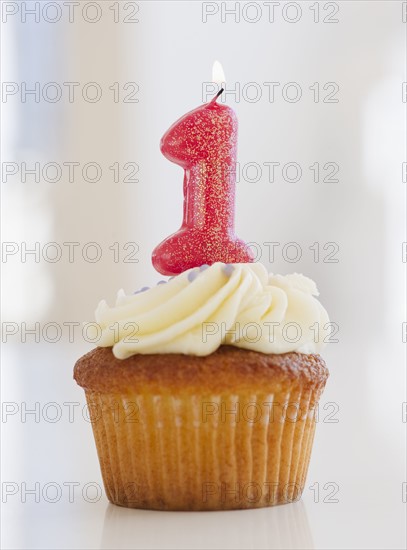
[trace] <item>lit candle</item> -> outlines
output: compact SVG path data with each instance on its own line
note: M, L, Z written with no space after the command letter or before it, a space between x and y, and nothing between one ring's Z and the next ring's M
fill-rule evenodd
M158 245L153 252L152 261L156 270L165 275L176 275L188 269L206 264L210 265L218 261L226 263L253 262L253 255L245 243L234 235L236 159L237 155L237 116L231 108L216 102L222 90L211 101L186 114L171 126L161 140L161 151L167 159L181 166L184 170L184 198L183 221L180 229ZM218 77L214 76L213 80L224 82L223 72ZM221 69L220 63L215 62L214 71Z

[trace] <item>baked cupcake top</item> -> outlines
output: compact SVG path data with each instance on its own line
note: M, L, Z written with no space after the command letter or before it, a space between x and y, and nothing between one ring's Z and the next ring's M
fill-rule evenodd
M105 301L100 302L95 314L96 320L101 330L100 347L111 347L116 358L123 359L136 354L153 354L176 353L199 356L209 355L222 345L229 345L268 354L279 354L291 352L310 354L319 353L330 333L329 319L326 311L315 297L318 293L315 283L311 279L296 273L284 276L269 274L261 263L217 264L188 270L162 284L126 296L122 289L118 294L115 307L109 307Z

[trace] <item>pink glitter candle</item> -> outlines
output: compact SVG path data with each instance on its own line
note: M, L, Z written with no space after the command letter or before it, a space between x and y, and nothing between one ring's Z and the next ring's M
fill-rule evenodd
M221 91L212 101L199 107L183 116L166 132L161 141L161 151L167 159L181 166L184 170L184 197L183 220L181 228L158 245L153 252L152 261L156 270L165 275L175 275L191 268L220 261L226 263L253 262L253 255L245 243L234 235L236 158L237 154L237 117L232 108L216 103Z

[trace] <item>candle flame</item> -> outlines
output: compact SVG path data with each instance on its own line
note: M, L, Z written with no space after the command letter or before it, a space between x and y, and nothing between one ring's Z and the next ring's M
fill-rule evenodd
M221 63L217 60L214 61L212 72L212 81L217 84L220 85L225 83L225 76Z

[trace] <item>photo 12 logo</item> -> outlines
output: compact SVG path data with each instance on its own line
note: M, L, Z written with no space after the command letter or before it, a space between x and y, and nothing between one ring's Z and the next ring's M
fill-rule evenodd
M340 85L336 82L332 81L326 82L300 83L295 81L283 82L277 81L253 82L237 82L233 84L229 83L216 84L212 82L202 82L202 99L203 103L210 101L223 87L223 92L218 101L222 103L233 101L237 103L243 102L252 103L257 103L261 101L272 104L281 101L291 104L297 103L301 100L306 101L313 101L313 103L334 104L339 103L340 99L339 97Z
M284 2L273 1L255 2L232 2L228 1L216 2L211 2L202 2L201 13L201 19L203 23L209 23L213 21L232 24L235 23L274 23L280 21L291 24L295 24L301 21L312 21L315 23L324 23L328 24L339 23L339 19L338 15L340 10L338 2L323 2L319 1L311 3L296 2L292 1Z
M58 183L62 181L64 183L87 183L91 184L98 183L103 179L104 183L108 182L115 183L139 183L138 174L140 170L140 166L135 162L126 162L124 163L114 162L110 165L106 165L93 161L85 162L71 161L57 162L53 161L41 163L37 161L30 163L25 161L19 162L9 162L5 161L1 163L1 179L2 183Z
M315 343L337 343L340 341L334 337L339 331L339 327L337 323L333 322L327 322L321 326L317 321L308 327L302 327L298 322L262 321L261 323L255 322L242 323L236 322L230 327L224 322L219 323L215 322L202 322L202 342L207 343L212 338L223 341L233 341L234 343L245 342L252 344L262 340L272 344L280 339L290 344L296 344L302 339L305 332L311 335L311 340Z
M11 401L7 402L3 401L1 405L1 421L3 424L13 422L36 424L42 423L51 424L67 423L71 424L77 421L89 423L93 424L103 420L103 417L106 416L115 423L139 423L140 419L140 406L137 402L131 401L112 401L108 405L94 396L92 400L88 400L84 405L79 402L71 402L65 401L61 403L53 402L42 403L38 401L27 403L25 400L20 403Z
M69 23L82 22L91 24L95 24L107 19L112 22L117 23L139 23L140 7L139 3L131 1L118 1L114 2L102 1L60 1L1 1L1 12L2 24L12 22L16 20L20 23L48 23L52 24L61 23Z
M45 82L33 81L27 82L3 81L1 85L1 103L8 103L15 101L22 103L39 103L44 102L50 104L54 104L60 102L71 104L79 101L94 104L104 100L116 103L139 103L139 99L138 95L140 88L139 83L131 81L123 83L115 82L110 85L103 84L93 81L83 83L76 81L70 81L59 82L55 81Z
M339 404L335 402L327 402L321 407L318 403L302 404L298 401L289 401L282 403L275 401L270 396L270 400L262 402L258 401L243 401L238 398L234 399L230 402L222 400L210 401L203 401L201 407L201 420L203 424L209 423L214 424L231 424L244 423L253 424L292 423L303 422L310 419L317 423L321 422L325 424L335 424L339 422L339 418L336 415L340 412ZM320 409L327 412L321 414Z
M44 262L50 264L63 262L72 264L78 262L93 263L97 263L104 259L113 260L114 263L139 263L137 256L140 250L139 244L135 242L104 244L93 241L82 243L75 241L67 241L60 243L53 241L42 243L38 241L30 243L24 242L3 241L1 249L1 263L7 263L16 262L24 264L27 263L40 263Z

